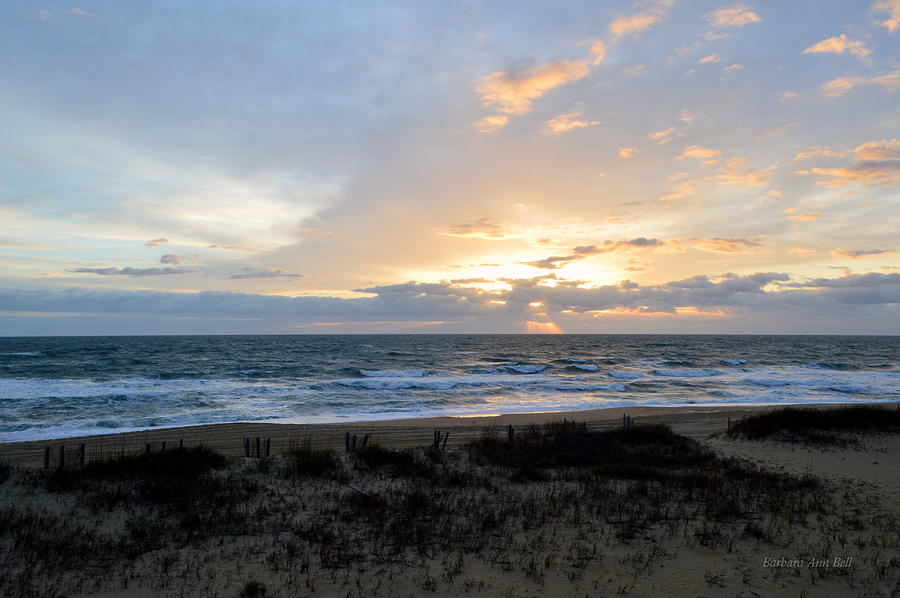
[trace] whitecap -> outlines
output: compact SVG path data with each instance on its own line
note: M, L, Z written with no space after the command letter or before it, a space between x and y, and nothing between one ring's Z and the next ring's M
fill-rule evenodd
M723 363L730 365L743 365L747 363L747 360L741 359L723 359L722 362Z
M428 371L424 370L385 370L381 371L373 370L359 370L359 373L363 376L367 377L382 378L388 377L392 378L399 377L422 377L428 375Z

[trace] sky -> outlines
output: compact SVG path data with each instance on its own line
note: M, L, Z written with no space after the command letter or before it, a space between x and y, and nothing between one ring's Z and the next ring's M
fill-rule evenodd
M0 335L332 333L679 333L900 334L900 0L716 1L711 0L387 2L148 2L99 0L57 5L13 0L0 8Z

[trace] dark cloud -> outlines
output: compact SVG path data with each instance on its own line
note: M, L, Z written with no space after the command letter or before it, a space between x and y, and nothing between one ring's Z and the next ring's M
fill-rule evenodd
M230 279L261 279L284 278L299 278L304 275L301 274L290 273L282 269L272 268L263 270L246 267L242 269L242 273L234 274L228 277Z
M156 239L150 240L145 243L145 246L156 246L170 242L165 238L158 238Z
M176 265L182 262L187 258L183 255L171 254L166 254L160 257L160 263L165 264L171 264Z
M117 275L134 277L185 274L194 272L194 270L181 268L138 268L126 267L122 268L116 267L108 267L100 268L82 267L80 268L68 269L67 272L78 273L89 273L107 276L113 276Z
M644 249L665 246L666 242L660 239L639 237L638 238L615 241L609 240L604 241L599 245L584 245L574 247L571 254L562 256L552 256L538 260L521 263L543 269L557 269L569 263L595 255L631 249Z
M862 314L869 320L877 315L880 331L887 333L898 328L897 305L900 301L900 274L871 273L804 282L791 280L781 273L757 273L749 275L726 274L713 280L703 275L658 285L641 285L628 281L596 288L559 284L549 286L550 277L508 280L509 289L494 292L442 283L405 283L358 289L372 296L346 299L331 297L289 297L227 292L176 293L147 291L122 291L74 289L59 291L0 290L0 311L57 312L88 314L140 314L147 317L248 318L283 326L301 323L332 322L434 321L465 322L468 327L502 326L514 332L532 313L529 303L542 302L542 309L552 320L593 322L591 312L620 309L637 312L677 313L677 308L692 307L704 311L721 310L734 318L719 318L726 331L730 322L754 322L780 326L783 332L799 331L793 324L800 318L819 318L818 322L839 321Z
M852 250L844 248L837 248L830 252L833 256L842 258L855 259L876 255L894 253L894 251L889 249Z

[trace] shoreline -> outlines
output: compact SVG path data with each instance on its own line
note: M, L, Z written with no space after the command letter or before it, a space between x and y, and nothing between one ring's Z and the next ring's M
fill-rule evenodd
M332 423L266 423L246 422L207 424L38 440L13 441L0 443L0 459L22 468L42 468L45 448L50 446L56 454L61 446L67 451L75 451L84 443L87 461L99 460L120 454L131 454L151 450L183 444L187 446L204 445L226 456L244 456L244 438L270 440L271 455L281 454L299 445L307 442L318 447L343 451L346 433L358 435L360 441L367 434L370 442L393 448L406 448L430 446L435 429L449 434L448 448L458 448L470 439L480 436L486 428L495 427L539 425L551 421L564 419L587 423L589 427L599 429L616 427L626 415L642 423L660 423L669 425L675 432L696 439L702 439L727 429L729 419L785 407L808 408L812 409L846 407L848 402L808 404L722 405L614 407L569 411L534 412L471 416L440 416ZM881 406L898 403L875 402L858 404Z

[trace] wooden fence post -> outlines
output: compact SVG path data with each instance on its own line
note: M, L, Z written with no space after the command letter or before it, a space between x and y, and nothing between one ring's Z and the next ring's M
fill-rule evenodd
M271 442L271 438L267 436L265 443L265 457L268 458L270 457Z
M344 436L345 444L345 453L349 453L351 449L350 444L350 432L345 432L345 438Z
M256 437L256 458L260 458L261 454L261 441L260 437Z
M248 437L244 437L243 442L244 440L244 456L248 458L251 456L250 453L250 438Z
M448 440L449 436L449 432L447 433L445 433L444 436L442 450L446 450Z
M65 464L65 447L66 446L62 445L59 448L59 468L64 468Z
M85 443L80 443L79 446L78 456L79 458L79 465L84 468L85 462Z
M47 445L44 449L44 469L50 469L51 451L51 447Z
M514 434L515 434L513 425L509 424L507 428L508 438L508 442L513 442L514 438Z

